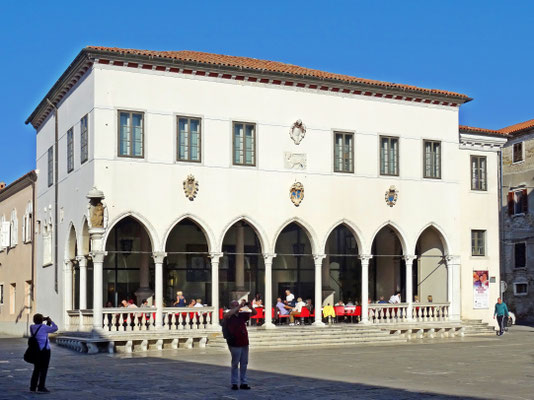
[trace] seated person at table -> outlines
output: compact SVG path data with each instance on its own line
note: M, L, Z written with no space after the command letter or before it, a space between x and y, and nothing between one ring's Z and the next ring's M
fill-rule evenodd
M182 291L177 291L176 300L173 304L173 306L180 307L186 307L186 300L184 296Z
M263 306L261 297L259 293L256 293L255 297L252 302L252 308L261 307Z
M148 301L147 299L143 299L141 302L141 306L139 307L144 308L150 308L150 304L149 306Z
M420 302L419 297L420 296L415 295L414 298L413 302L415 303L419 303Z
M295 307L291 310L290 315L290 326L293 326L294 324L294 320L295 316L298 317L299 317L301 313L302 307L306 306L306 303L303 302L301 297L299 297L296 302Z
M401 303L401 294L400 292L396 292L396 294L392 295L389 300L389 303L393 304L397 304Z
M292 308L283 303L280 297L277 299L276 309L277 308L280 315L288 315L290 311L288 311Z
M339 306L345 306L345 305L341 299L334 305Z
M313 307L312 300L307 298L305 307L308 308L308 309L311 315L313 312Z
M428 295L427 297L427 301L428 303L432 303L433 302L433 298L432 295Z
M286 301L290 306L294 307L295 303L295 297L288 288L285 292L286 296Z
M196 299L196 301L193 307L203 307L202 301L199 297L199 299Z
M191 308L195 307L196 301L195 299L192 299L188 306L186 307Z
M380 296L379 299L380 300L376 303L381 304L387 304L387 303L384 298L384 296Z
M347 303L344 305L349 306L353 306L357 305L351 300L353 299L348 299Z

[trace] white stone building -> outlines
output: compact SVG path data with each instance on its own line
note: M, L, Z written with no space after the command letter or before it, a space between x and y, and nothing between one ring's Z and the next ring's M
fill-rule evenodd
M498 154L505 139L482 130L458 129L459 106L471 99L453 92L380 82L323 72L275 62L186 51L158 52L89 47L84 48L27 120L37 131L37 167L40 172L37 193L36 219L41 223L37 240L37 300L40 310L68 326L69 309L94 309L94 327L102 326L102 305L116 306L124 299L155 301L155 324L162 323L163 304L172 305L178 291L219 309L233 297L259 293L269 305L287 288L316 303L354 300L362 303L362 323L374 318L366 299L373 302L401 291L403 319L412 320L420 306L412 305L416 295L422 305L430 299L451 319L492 319L492 305L499 294L499 251ZM87 195L94 186L106 196L93 224L104 228L90 230ZM475 271L484 286L475 299L473 279Z

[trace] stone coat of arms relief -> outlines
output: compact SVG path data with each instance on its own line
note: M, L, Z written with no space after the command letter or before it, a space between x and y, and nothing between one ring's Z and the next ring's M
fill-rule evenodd
M187 176L187 177L183 182L183 187L185 195L190 201L193 201L198 193L199 185L197 181L194 176L191 174Z
M303 184L299 182L296 182L291 186L290 191L290 198L293 203L296 207L298 207L302 201L304 197L304 188Z
M392 207L396 204L398 197L398 191L394 185L392 185L385 193L385 200L387 205L391 207Z
M302 122L299 118L291 127L289 131L290 136L296 145L299 145L306 133L306 128L303 122Z

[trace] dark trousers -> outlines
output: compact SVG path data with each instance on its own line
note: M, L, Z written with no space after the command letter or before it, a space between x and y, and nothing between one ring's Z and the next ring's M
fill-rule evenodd
M50 358L51 353L49 349L44 349L39 353L39 357L34 365L34 370L31 379L30 389L35 390L36 388L41 389L45 388L45 384L47 372L49 364Z
M499 327L499 334L502 335L505 329L505 325L507 321L507 317L506 317L503 315L497 315L497 319Z

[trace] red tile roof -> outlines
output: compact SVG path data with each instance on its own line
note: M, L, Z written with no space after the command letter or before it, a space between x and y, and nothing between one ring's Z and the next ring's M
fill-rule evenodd
M114 48L95 46L89 46L85 48L89 51L95 50L102 52L116 53L123 55L133 55L144 56L163 59L171 59L197 63L207 65L224 66L262 72L264 71L285 74L295 76L332 80L348 83L357 83L381 87L385 89L420 92L426 94L448 96L456 97L465 101L471 100L467 95L443 90L421 88L416 86L385 82L326 72L322 71L279 62L262 60L251 58L223 55L193 51L156 51Z
M508 136L506 135L508 134L498 130L494 130L481 128L462 125L460 125L459 128L460 132L479 134L485 134L501 136Z
M512 135L516 134L522 131L534 128L534 119L532 119L527 121L519 123L500 129L500 132L507 134Z

